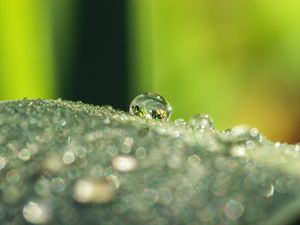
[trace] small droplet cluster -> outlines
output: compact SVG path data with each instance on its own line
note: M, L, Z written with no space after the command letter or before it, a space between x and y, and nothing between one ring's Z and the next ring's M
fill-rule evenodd
M214 130L214 125L213 121L210 117L209 115L203 114L196 114L190 119L189 123L190 127L195 128L193 129L208 130Z
M24 100L0 103L0 224L43 224L80 225L87 224L128 225L142 224L149 225L224 225L265 224L300 196L300 145L289 145L281 143L273 143L262 136L257 129L242 125L221 132L216 130L210 117L206 115L195 115L187 124L181 119L168 123L160 123L168 120L171 111L169 106L157 96L147 94L139 97L131 106L131 112L144 118L150 117L151 121L141 119L123 112L117 111L110 107L100 107L60 100ZM157 107L164 113L155 115ZM140 106L139 111L134 105Z

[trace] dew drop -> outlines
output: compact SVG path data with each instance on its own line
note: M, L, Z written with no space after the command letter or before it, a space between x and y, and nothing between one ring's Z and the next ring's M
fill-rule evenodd
M35 202L29 202L23 209L23 216L27 222L34 224L44 224L48 222L51 216L50 209L45 205L39 204Z
M108 202L113 198L115 189L114 190L114 185L110 182L105 180L101 181L85 180L78 180L75 185L74 188L74 192L73 196L76 201L80 203L104 203Z
M15 184L19 181L20 177L20 175L18 171L19 170L14 169L9 171L6 173L6 179L9 183L14 184Z
M87 151L84 147L80 146L74 149L74 151L75 155L80 158L84 158L86 155Z
M229 200L226 204L224 208L224 211L226 215L229 219L235 220L240 217L243 213L245 209L243 205L239 202L234 200Z
M290 188L290 183L286 180L288 179L282 178L280 178L276 180L275 183L275 187L276 191L278 191L280 193L284 193L288 192Z
M63 160L65 164L70 164L74 162L75 158L75 156L73 152L69 151L66 151L68 152L65 152L63 156Z
M158 199L158 194L156 190L154 189L149 189L147 188L143 191L142 196L142 200L144 205L146 206L150 206L156 203Z
M188 159L189 166L190 165L193 167L199 167L200 163L201 163L201 159L198 155L194 154L195 155L191 155Z
M135 152L135 155L137 159L144 159L146 157L147 153L146 149L143 147L138 147Z
M53 178L50 183L50 189L55 192L59 193L64 191L65 189L65 183L63 179L59 177L55 177L57 178Z
M39 180L35 183L34 188L35 193L40 196L49 196L50 192L49 191L49 180L48 180L44 178L43 178Z
M254 144L263 142L262 141L262 136L257 128L252 128L246 125L239 125L225 131L229 137L233 138L236 141L247 141L251 140L254 141Z
M134 142L133 138L129 137L125 137L124 142L123 140L124 148L123 146L122 151L125 153L127 153L131 152L133 144L134 144Z
M135 169L137 165L137 162L135 158L131 156L117 156L113 158L112 163L114 168L118 170L123 172L127 172L131 171Z
M181 118L179 118L174 121L174 125L178 127L181 126L185 126L186 124L185 120Z
M27 161L30 160L31 154L29 150L27 149L22 149L19 153L18 155L19 159L23 161Z
M65 119L61 119L57 122L62 126L65 126L66 124L66 120Z
M214 130L214 125L213 121L209 115L205 114L196 114L191 118L189 122L189 126L195 129L209 129Z
M104 124L109 124L110 123L110 119L111 118L107 117L103 120Z
M279 142L277 142L274 144L275 148L279 148L281 145L281 143Z
M62 169L64 165L63 162L59 156L55 154L51 154L46 157L42 163L42 165L43 169L44 169L51 172L58 172Z
M251 140L248 140L248 142L247 140L245 144L247 149L251 150L255 148L256 146L255 142Z
M151 119L161 121L161 122L165 122L169 121L172 110L172 109L169 103L161 96L157 94L151 93L144 93L140 95L139 95L133 99L132 103L131 101L129 112L133 115L139 116L141 118Z
M250 131L250 135L253 137L255 137L259 135L259 130L256 128L251 128Z
M132 147L134 143L134 142L133 138L129 137L125 137L125 138L123 142L124 145L128 147L132 148Z
M246 147L243 145L234 145L231 150L231 152L232 156L237 157L245 157L246 155Z

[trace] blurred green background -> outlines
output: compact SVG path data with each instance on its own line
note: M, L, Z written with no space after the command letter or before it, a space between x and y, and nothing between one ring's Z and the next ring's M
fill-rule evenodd
M259 128L263 134L272 139L291 143L300 142L300 3L293 0L287 0L283 2L254 0L250 1L224 0L213 1L209 0L127 0L96 1L72 0L26 0L3 0L0 5L0 96L2 100L26 97L35 98L54 98L61 97L72 100L79 100L96 104L110 104L125 111L134 96L142 92L150 91L159 93L169 100L174 109L173 118L183 118L187 120L195 113L208 113L213 117L217 128L221 130L242 123Z

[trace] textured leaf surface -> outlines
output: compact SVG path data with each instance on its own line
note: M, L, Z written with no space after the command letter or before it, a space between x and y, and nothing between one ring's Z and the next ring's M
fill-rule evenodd
M296 218L300 207L298 198L300 191L300 174L299 145L287 145L268 141L254 129L240 126L224 132L209 130L194 129L183 124L169 123L163 124L155 121L143 120L124 112L116 111L110 107L102 107L58 100L25 100L5 102L0 105L0 191L1 195L0 208L0 216L1 224L50 224L73 225L122 225L145 224L149 225L216 224L286 224Z

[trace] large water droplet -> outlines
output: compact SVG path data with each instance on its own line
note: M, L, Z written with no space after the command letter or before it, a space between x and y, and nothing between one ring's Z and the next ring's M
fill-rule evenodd
M158 120L163 122L167 122L170 118L171 113L172 109L169 103L161 96L157 94L151 93L144 93L140 95L139 95L133 99L132 103L131 101L129 112L133 115L134 115L138 116L142 118Z
M196 114L191 118L189 122L189 126L195 129L209 129L214 130L214 125L213 121L209 115L203 114Z

